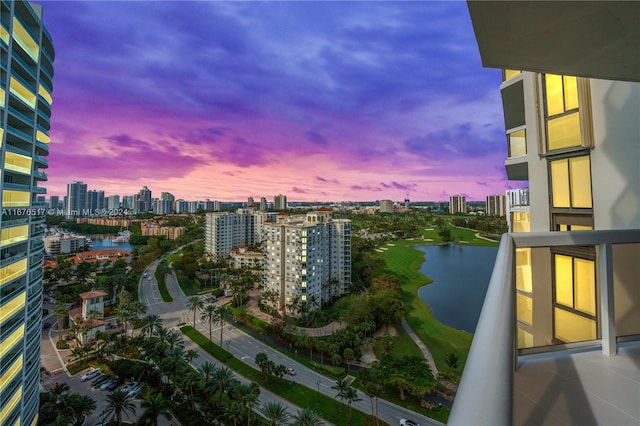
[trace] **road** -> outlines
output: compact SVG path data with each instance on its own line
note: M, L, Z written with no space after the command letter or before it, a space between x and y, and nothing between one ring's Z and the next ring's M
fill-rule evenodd
M232 325L226 324L223 329L223 345L236 357L257 369L254 360L256 353L265 352L270 360L278 364L283 364L296 370L297 375L289 378L298 383L306 386L332 398L336 396L336 391L331 388L335 381L307 368L260 341L246 334ZM139 300L148 307L147 314L157 314L163 319L163 323L166 328L177 327L182 322L193 323L193 313L188 311L187 306L188 297L183 294L173 275L167 275L166 284L168 290L173 298L173 302L167 303L163 302L158 289L154 274L158 262L154 262L147 271L147 275L153 278L141 280L139 291ZM416 421L421 425L443 425L441 423L429 418L384 400L379 400L379 417L391 425L398 425L400 419L407 418ZM362 400L353 403L353 407L365 413L371 413L371 400L365 393L358 391L358 397ZM198 348L200 356L194 362L196 366L207 360L215 362L215 359ZM206 336L210 335L208 324L196 324L196 328ZM263 394L267 398L276 398L287 405L293 408L290 403L284 401L262 389L261 394L261 403ZM214 341L219 340L220 328L213 328ZM186 349L192 348L193 343L186 339Z

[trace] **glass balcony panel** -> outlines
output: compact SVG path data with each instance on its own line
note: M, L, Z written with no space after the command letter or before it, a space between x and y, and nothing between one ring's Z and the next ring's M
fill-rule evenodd
M526 324L531 325L533 321L533 301L531 297L518 293L516 302L517 304L517 320Z

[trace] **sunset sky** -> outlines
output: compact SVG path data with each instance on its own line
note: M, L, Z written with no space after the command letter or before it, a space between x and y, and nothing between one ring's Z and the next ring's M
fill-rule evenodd
M130 195L146 184L156 197L164 190L184 199L245 200L247 196L272 198L282 192L290 201L395 200L429 201L448 200L449 195L464 194L471 200L484 200L486 195L503 192L508 186L504 169L506 146L499 93L500 71L482 68L466 2L399 1L389 2L288 2L44 1L44 23L53 39L56 51L51 136L47 189L49 195L65 195L67 183L77 179L108 194Z

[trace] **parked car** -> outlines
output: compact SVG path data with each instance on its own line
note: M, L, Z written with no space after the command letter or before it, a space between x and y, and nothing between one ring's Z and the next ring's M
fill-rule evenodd
M95 377L102 372L101 371L99 368L94 368L82 376L81 377L81 381L83 381L83 382L91 379Z
M294 376L297 374L295 370L294 369L289 367L290 368L286 368L285 373Z
M144 385L140 383L141 384L137 384L129 389L127 393L128 396L131 397L135 397L142 389Z
M399 424L401 426L420 426L419 424L414 421L406 419L400 419Z
M115 378L115 380L110 381L110 383L106 386L105 390L109 391L113 391L124 383L124 379L120 378Z
M108 375L104 373L98 376L91 382L92 386L96 386L101 384L103 383L111 378L112 377Z
M100 386L100 390L107 390L107 388L111 386L114 383L120 380L120 378L118 377L114 377L106 381Z

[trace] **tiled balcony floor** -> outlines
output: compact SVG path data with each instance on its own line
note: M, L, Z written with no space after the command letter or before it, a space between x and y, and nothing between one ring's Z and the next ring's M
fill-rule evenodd
M608 426L621 425L640 425L640 342L618 344L618 355L613 357L604 356L599 348L579 351L567 351L520 357L518 370L515 375L514 416L516 425L604 425Z

